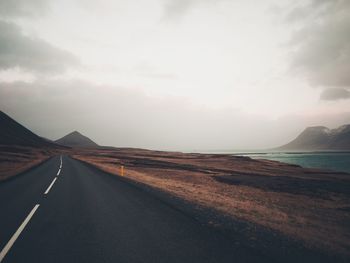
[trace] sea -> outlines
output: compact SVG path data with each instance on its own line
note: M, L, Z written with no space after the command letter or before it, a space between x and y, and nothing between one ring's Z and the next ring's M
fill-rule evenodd
M235 155L247 156L256 159L265 159L278 161L286 163L294 164L309 168L320 168L325 169L342 172L346 172L350 174L350 152L295 152L291 153L281 152L268 152L266 153L232 153Z
M209 150L203 151L193 150L184 152L193 152L211 154L230 154L234 155L245 156L255 159L265 159L283 162L293 164L299 165L306 168L317 168L349 173L350 177L350 151L336 152L279 152L255 150L248 150L250 151L242 150Z

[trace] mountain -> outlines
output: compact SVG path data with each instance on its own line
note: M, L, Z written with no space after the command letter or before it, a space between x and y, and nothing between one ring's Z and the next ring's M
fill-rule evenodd
M99 147L99 145L94 142L89 138L76 131L73 132L55 141L55 143L66 146L74 147L78 147L89 148Z
M346 150L350 150L350 125L344 125L340 127L335 129L330 129L326 127L321 126L309 127L304 130L297 138L285 145L278 148L278 150L283 150L300 151L304 150L309 151L322 151L327 150L334 151L338 150L342 151Z
M14 120L6 114L0 110L0 145L19 145L37 147L53 147L57 148L62 146L57 145L54 143L47 141L35 134L25 127Z

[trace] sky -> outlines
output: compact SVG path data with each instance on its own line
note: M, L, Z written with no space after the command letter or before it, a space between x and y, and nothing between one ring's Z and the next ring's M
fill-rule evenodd
M0 0L0 109L39 135L51 139L57 139L76 129L101 145L155 149L196 151L242 149L265 149L279 146L293 139L307 126L325 126L333 128L350 122L350 1L342 0L170 0Z

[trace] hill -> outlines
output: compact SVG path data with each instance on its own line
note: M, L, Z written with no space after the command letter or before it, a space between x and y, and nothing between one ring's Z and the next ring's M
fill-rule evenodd
M99 145L97 144L89 138L83 135L77 131L74 131L59 139L55 141L55 143L66 146L73 147L93 148L99 147Z
M14 120L4 112L0 111L0 145L15 145L35 147L52 147L56 148L60 146L46 140L42 138L35 134L25 127Z
M299 136L292 141L287 144L276 149L280 150L303 151L345 151L350 150L350 125L344 125L340 127L335 129L330 129L326 127L320 126L309 127L304 130Z
M62 150L68 148L57 144L56 144L35 134L25 127L14 120L4 112L0 111L0 181L5 180L29 169L43 162L52 156L57 155Z

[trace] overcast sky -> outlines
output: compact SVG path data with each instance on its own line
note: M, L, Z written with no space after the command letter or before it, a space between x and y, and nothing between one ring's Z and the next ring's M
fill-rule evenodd
M127 0L0 0L0 109L38 134L51 139L56 139L76 129L102 145L122 146L177 150L244 149L270 148L281 145L292 139L307 126L322 125L332 128L350 122L350 1L346 0L288 0Z

